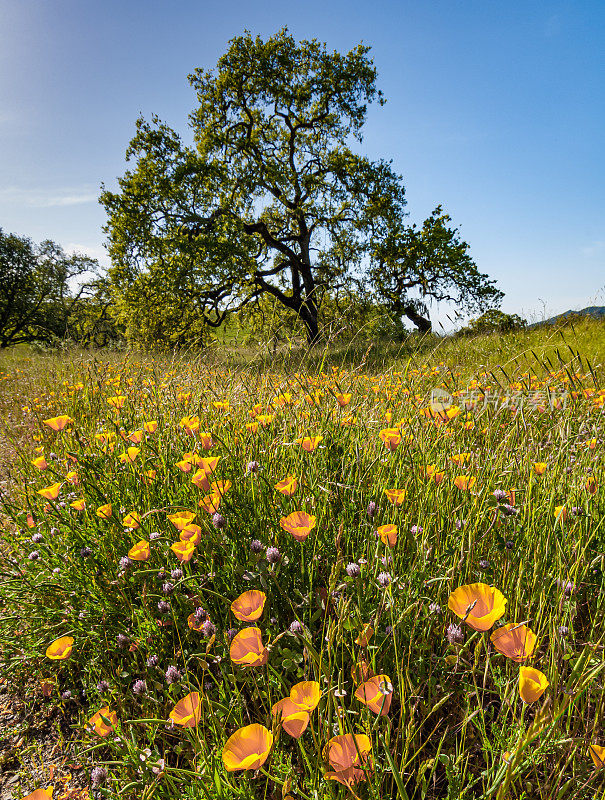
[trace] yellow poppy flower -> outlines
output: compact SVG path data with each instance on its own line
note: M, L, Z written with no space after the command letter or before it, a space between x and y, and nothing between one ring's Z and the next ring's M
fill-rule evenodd
M477 631L488 631L504 614L507 600L499 590L484 583L477 583L459 587L452 592L448 600L448 608L461 618L472 628Z

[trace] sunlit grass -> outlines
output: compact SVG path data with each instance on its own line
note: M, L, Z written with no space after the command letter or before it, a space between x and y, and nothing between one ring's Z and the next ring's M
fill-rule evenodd
M94 788L107 796L215 798L286 797L448 798L595 797L604 788L597 747L605 742L603 728L603 567L604 538L603 469L604 349L601 325L576 329L367 348L269 356L237 353L167 360L136 356L7 356L0 373L7 436L3 448L5 524L1 549L0 638L6 678L71 711ZM450 407L430 406L432 388L454 393Z

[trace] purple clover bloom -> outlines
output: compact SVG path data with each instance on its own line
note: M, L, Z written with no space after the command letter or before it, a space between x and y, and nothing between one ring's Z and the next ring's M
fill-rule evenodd
M224 517L220 513L216 512L212 518L212 523L214 527L218 530L223 530L226 526L226 521Z
M462 643L464 639L462 628L458 625L454 623L450 623L446 631L446 637L449 644L455 644Z
M390 585L391 581L391 575L386 572L381 572L378 576L378 582L381 587L385 588Z
M99 788L107 779L107 771L102 767L94 767L91 772L91 784L93 789Z
M165 675L166 682L169 684L177 683L181 678L181 674L179 670L178 670L176 666L170 665L167 669Z

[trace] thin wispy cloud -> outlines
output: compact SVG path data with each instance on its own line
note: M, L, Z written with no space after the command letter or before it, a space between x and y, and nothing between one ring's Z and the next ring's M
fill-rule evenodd
M79 254L88 256L97 260L101 266L109 267L110 261L106 248L99 244L89 245L74 243L68 243L63 248L66 253L70 254Z
M10 187L0 190L0 202L16 206L39 208L68 207L97 202L98 194L89 189L66 189L50 190L22 189L15 187Z

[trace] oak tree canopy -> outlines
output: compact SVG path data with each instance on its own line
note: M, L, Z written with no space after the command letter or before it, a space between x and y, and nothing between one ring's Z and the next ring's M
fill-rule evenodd
M455 240L444 261L439 258L415 260L421 249L411 228L404 224L406 202L403 181L386 160L372 160L352 149L361 140L368 104L385 102L376 85L376 70L363 43L343 55L314 40L297 42L285 28L265 41L248 33L234 38L213 71L197 69L188 77L198 99L190 118L191 144L185 144L179 135L156 116L150 122L140 118L126 154L132 165L119 180L119 191L104 190L101 199L108 215L107 231L112 262L111 277L118 308L127 326L148 325L156 339L169 334L173 342L203 335L203 325L220 326L229 314L270 295L301 318L311 344L319 339L322 298L362 279L416 323L423 300L446 284L458 284L457 299L489 307L500 295Z

